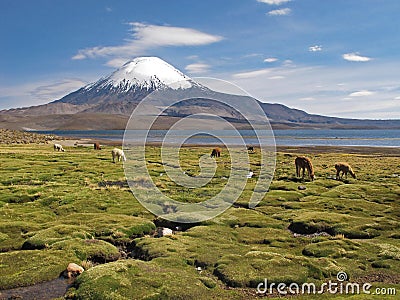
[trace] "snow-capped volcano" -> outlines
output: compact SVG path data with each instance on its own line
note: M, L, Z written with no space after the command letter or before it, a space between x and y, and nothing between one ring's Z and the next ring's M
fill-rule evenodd
M157 57L139 57L126 63L119 69L106 78L106 83L111 84L115 87L120 87L128 90L134 86L139 86L148 89L159 88L165 85L171 85L172 88L192 88L191 79L169 64Z
M150 91L167 87L174 89L185 89L200 85L168 63L157 57L139 57L126 63L120 68L115 71L110 75L94 83L90 84L85 87L86 90L99 89L114 89L121 93L125 93L131 91L145 90Z
M124 106L130 103L137 103L153 91L162 89L181 90L196 88L207 89L158 57L138 57L126 63L120 68L109 75L74 92L67 95L61 99L52 103L67 103L75 105L82 105L91 106L86 108L91 112L105 111L109 109L108 105L119 103ZM130 109L126 110L124 109L119 112L126 114Z

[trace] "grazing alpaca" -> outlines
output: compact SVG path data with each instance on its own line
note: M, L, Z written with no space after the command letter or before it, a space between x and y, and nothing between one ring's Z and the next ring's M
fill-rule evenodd
M249 152L254 152L254 147L252 146L248 146L247 149Z
M302 168L302 178L304 178L305 174L305 169L307 169L309 177L312 179L310 180L314 180L315 177L313 167L310 159L306 157L298 157L295 159L296 171L296 176L299 177L300 177L300 171Z
M116 148L114 148L111 153L112 153L113 162L115 163L115 157L116 159L117 157L118 161L122 161L121 160L122 157L123 161L126 161L126 158L124 153L123 150Z
M95 142L94 145L94 150L101 150L101 147L99 143L97 142Z
M58 144L54 144L54 150L56 151L60 151L64 152L65 151L62 146L63 145Z
M214 157L220 157L221 153L221 149L217 147L218 148L215 148L213 149L211 155L209 156Z
M356 178L356 176L350 165L348 163L340 162L335 164L335 168L337 172L336 175L336 179L344 178L343 177L343 175L345 175L347 179L347 173L351 173L350 174L355 180ZM340 176L340 172L342 172L342 176Z

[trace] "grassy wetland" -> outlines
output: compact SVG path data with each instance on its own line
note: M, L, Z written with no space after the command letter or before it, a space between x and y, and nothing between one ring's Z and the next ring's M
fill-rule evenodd
M247 205L258 175L259 155L249 154L254 177L247 180L246 188L232 207L214 219L200 223L184 225L171 236L155 238L154 231L161 226L173 228L178 224L171 224L152 215L135 199L126 183L122 163L111 163L111 146L105 146L100 152L88 147L65 147L66 152L55 152L51 145L0 145L1 168L0 187L0 291L23 286L28 286L57 278L70 262L75 262L86 269L74 282L64 297L68 299L243 299L258 298L256 286L264 281L279 283L315 283L317 287L329 280L335 281L338 271L346 272L351 282L372 284L371 293L377 287L396 288L400 294L400 151L375 149L353 151L325 148L287 148L278 150L275 175L268 192L255 209L249 209ZM190 202L200 201L217 193L224 185L229 174L230 156L225 150L217 161L218 168L211 183L192 192L182 189L171 181L160 162L159 147L148 148L146 159L149 171L159 189L176 200ZM210 147L187 147L181 149L182 167L191 177L199 173L198 161L201 156L210 153ZM294 160L297 155L306 155L312 159L316 176L314 181L295 179ZM335 181L334 164L339 161L349 162L358 178L350 177ZM296 296L299 299L347 298L347 295ZM355 295L349 299L381 299L381 296ZM276 292L268 297L279 297Z

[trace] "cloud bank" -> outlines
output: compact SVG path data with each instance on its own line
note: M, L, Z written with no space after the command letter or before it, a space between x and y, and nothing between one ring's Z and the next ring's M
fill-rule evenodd
M72 57L72 59L77 60L101 57L130 58L139 55L144 54L146 50L163 47L174 46L200 46L215 43L221 41L223 37L202 32L195 29L182 27L164 26L147 24L136 22L128 23L131 27L131 35L123 44L114 46L98 46L79 50L77 54ZM115 65L112 61L110 65Z

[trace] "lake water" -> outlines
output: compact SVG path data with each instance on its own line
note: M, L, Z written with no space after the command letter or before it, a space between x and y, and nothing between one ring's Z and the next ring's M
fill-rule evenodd
M300 129L298 130L274 130L273 132L277 146L365 146L388 147L400 147L400 130L322 130ZM124 130L97 130L95 131L39 131L39 133L52 134L63 136L80 138L103 139L117 141L122 141L124 134ZM194 135L186 141L186 143L199 144L220 144L221 142L214 137L207 135ZM232 144L241 144L240 139L228 130L217 130L212 133L217 137L220 137ZM257 145L257 140L253 131L249 130L239 130L246 144ZM148 136L147 141L152 142L158 142L162 141L167 131L165 130L152 130ZM129 133L130 140L134 142L136 139L140 139L140 135L144 131L137 131L138 135L133 131ZM194 134L196 132L182 131L182 134L178 134L174 135L176 139ZM263 136L271 141L270 134L267 133Z

